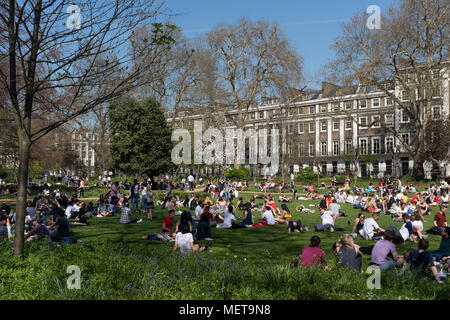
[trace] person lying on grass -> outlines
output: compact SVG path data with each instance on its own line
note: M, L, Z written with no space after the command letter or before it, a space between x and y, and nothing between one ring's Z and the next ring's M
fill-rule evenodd
M315 209L309 209L304 206L304 205L301 204L296 206L296 211L298 212L309 213L307 214L311 213L315 213Z
M286 196L279 196L279 202L286 202L291 203L292 201L292 197Z
M415 270L421 278L427 278L436 281L441 284L445 281L441 281L431 253L427 251L429 244L428 240L424 239L420 239L418 242L418 249L412 249L407 258L407 265L404 266L403 270L405 270L408 264L410 266L411 270Z

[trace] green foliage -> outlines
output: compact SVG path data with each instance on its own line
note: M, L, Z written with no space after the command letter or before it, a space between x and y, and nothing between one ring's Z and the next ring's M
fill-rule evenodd
M247 180L250 172L249 173L249 169L245 168L229 168L224 173L226 178L233 181L238 181Z
M297 180L304 181L312 181L315 179L317 179L317 173L315 173L312 167L307 167L300 170L296 177Z
M111 143L111 150L114 168L128 174L136 174L134 175L146 174L150 177L166 172L172 168L171 153L172 146L171 137L171 131L167 124L163 111L158 103L153 99L148 99L141 103L131 98L125 97L114 101L111 106L110 113Z

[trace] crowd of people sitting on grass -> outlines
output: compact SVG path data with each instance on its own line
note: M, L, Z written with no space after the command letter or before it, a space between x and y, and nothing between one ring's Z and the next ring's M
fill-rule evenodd
M380 181L377 187L370 184L366 187L349 190L334 188L323 194L315 191L309 183L306 196L300 196L291 184L281 186L290 188L292 195L276 195L268 191L268 185L260 184L265 192L251 196L248 202L239 197L239 191L245 190L249 183L234 183L221 178L216 185L207 180L201 197L194 192L182 199L171 191L179 187L169 181L168 176L140 182L136 179L131 183L123 184L117 181L112 183L110 191L93 202L85 203L78 198L78 193L69 198L65 193L56 190L52 193L39 194L27 202L25 228L27 242L41 237L48 242L78 242L71 234L71 226L87 226L91 217L103 218L120 214L119 224L143 223L143 218L132 218L134 213L139 212L153 221L153 208L158 207L166 209L167 215L163 221L160 232L143 236L145 240L174 242L173 252L199 252L211 249L213 239L211 229L235 229L281 225L290 233L310 231L302 221L294 218L287 204L300 200L317 200L318 205L311 204L307 207L301 203L295 207L298 214L314 214L319 211L317 222L311 227L314 232L346 231L336 225L336 220L349 217L340 204L351 204L354 209L359 210L358 216L353 222L349 221L351 232L342 236L333 247L333 251L341 263L360 272L362 254L370 255L371 264L387 270L396 267L405 269L407 265L423 270L437 281L442 281L436 266L448 267L450 252L449 228L446 221L446 214L448 210L448 184L432 185L423 192L419 192L411 185L403 186L400 179ZM300 258L294 264L310 265L321 264L326 266L325 253L320 247L320 236L314 235L309 246L305 246ZM4 202L0 209L0 237L10 238L14 229L16 213ZM431 252L427 251L429 244L427 238L429 234L442 235L439 249ZM418 249L401 255L397 253L397 247L406 241L417 243ZM403 222L399 229L392 224L383 228L377 223L381 215L390 215L393 222ZM438 212L434 214L432 228L424 230L423 222L426 216L431 214L431 208L438 206ZM360 247L354 243L357 237L376 242L372 246ZM153 190L160 190L164 193L160 200L154 198ZM192 180L188 177L187 181L190 190ZM179 215L179 220L176 224L173 218ZM207 241L199 246L201 240Z

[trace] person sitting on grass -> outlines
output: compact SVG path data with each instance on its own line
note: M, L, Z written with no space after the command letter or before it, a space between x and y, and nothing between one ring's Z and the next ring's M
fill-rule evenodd
M243 206L244 215L243 218L237 225L241 227L251 227L253 222L250 202Z
M426 231L427 233L432 234L436 234L440 235L443 229L444 230L446 226L447 228L446 214L447 208L444 204L440 206L440 211L438 211L435 215L433 220L433 224L434 226L430 229Z
M52 241L59 241L70 234L70 230L69 223L64 213L64 211L59 211L58 214L56 221L52 222L52 224L48 227Z
M347 215L346 213L342 211L341 206L337 203L336 199L333 199L331 204L329 206L330 211L331 211L337 215L337 217L346 217Z
M274 201L272 196L270 194L268 197L267 205L271 207L273 209L273 213L278 215L281 216L281 212L279 208L277 206L275 201Z
M314 227L315 231L324 231L329 230L333 233L336 229L337 231L341 231L344 229L339 228L335 228L334 224L337 217L337 215L331 211L329 211L324 208L320 208L321 220L322 218L322 224L316 224Z
M424 239L420 239L418 243L418 249L412 249L407 258L407 264L412 268L410 269L416 271L421 278L427 278L431 280L435 280L441 284L445 282L441 281L431 253L427 251L429 244L428 240Z
M26 241L31 241L37 239L41 236L49 243L53 242L52 241L49 230L48 229L45 225L41 224L37 221L36 220L32 220L30 224L30 229L32 230L28 232L24 237L28 240Z
M307 266L324 265L326 269L327 268L325 254L323 250L319 248L320 242L321 244L321 240L318 236L314 235L310 240L310 245L303 248L301 256L301 262L303 266Z
M367 240L377 240L381 238L384 233L385 230L382 228L377 224L377 220L379 219L379 215L378 213L374 213L371 218L366 218L363 227L363 237ZM374 232L377 231L376 233Z
M363 235L363 228L365 220L365 216L364 212L360 212L359 214L358 212L358 217L354 220L354 224L351 235L353 236L351 237L355 237L359 235L362 237Z
M419 239L426 238L427 236L428 235L423 235L423 217L417 212L415 212L413 216L413 220L412 222L414 239L418 238Z
M216 228L224 228L226 229L235 228L237 224L235 215L234 214L234 207L231 205L228 206L223 219L223 223L219 224L217 224Z
M189 230L189 232L193 233L193 226L192 217L189 211L183 211L180 217L180 220L177 222L175 230L175 234L177 234L181 230L187 226Z
M194 252L201 252L207 249L210 244L210 242L208 242L205 246L205 247L200 248L199 245L195 244L194 245L194 241L193 236L189 229L189 225L184 225L180 232L177 233L175 237L174 247L173 248L172 253L173 253L177 252L176 251L178 247L181 253Z
M377 241L371 252L371 264L379 266L381 270L386 270L394 268L400 266L404 263L404 259L398 255L396 250L396 246L393 242L395 236L393 230L385 230L382 240ZM388 260L388 255L392 255L393 260Z
M360 246L354 243L354 240L351 234L347 234L342 236L336 246L335 250L337 255L340 260L342 267L348 267L354 269L360 273L361 273L362 259L362 252L360 252Z
M130 219L131 213L131 211L128 206L128 201L124 201L126 202L123 202L123 206L121 210L120 223L124 224L137 223L141 223L142 221L142 219Z
M378 208L376 202L375 198L372 198L369 203L367 208L367 212L371 214L376 213L378 213L382 211L382 210Z
M204 240L202 239L208 240L212 240L212 238L210 226L210 220L214 220L207 215L208 214L203 213L200 218L200 220L197 227L197 231L195 234L195 240Z
M432 256L436 258L438 260L445 260L445 257L449 257L450 255L450 236L449 238L450 231L450 227L447 226L447 227L442 230L441 235L442 237L439 248L436 250L431 252Z
M7 223L8 219L6 215L1 215L0 213L0 242L2 238L3 239L8 239L9 231L8 233Z

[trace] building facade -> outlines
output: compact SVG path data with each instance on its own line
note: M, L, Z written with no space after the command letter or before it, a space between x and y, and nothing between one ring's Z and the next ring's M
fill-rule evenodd
M284 160L283 164L289 172L297 172L302 168L309 166L322 173L328 175L343 173L354 173L361 177L392 177L412 174L414 164L413 157L389 128L400 134L402 139L409 143L415 136L415 128L408 115L385 91L404 101L408 101L409 97L399 84L387 83L384 88L362 84L346 87L323 82L321 90L297 91L298 95L288 103L283 103L278 99L266 99L248 110L246 121L246 128L268 128L276 126L280 128L281 144L281 152ZM432 73L433 77L442 81L442 90L433 95L431 111L433 118L449 116L449 72L447 67ZM205 115L199 107L194 110L187 109L177 113L176 121L191 128L194 121L204 119ZM424 166L426 178L431 179L439 168L427 161ZM224 113L231 119L237 115L237 110L230 108ZM450 165L443 164L446 177L450 175ZM172 113L167 112L167 121L172 122ZM260 167L260 174L264 175L265 169ZM247 166L251 171L253 166Z

